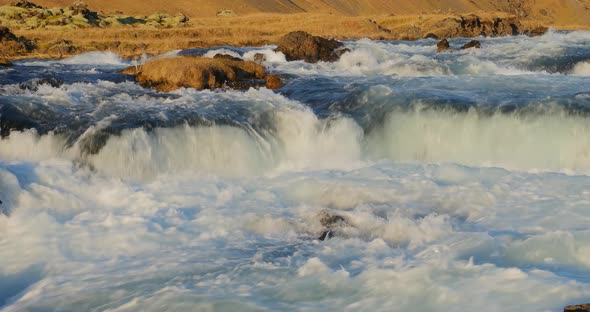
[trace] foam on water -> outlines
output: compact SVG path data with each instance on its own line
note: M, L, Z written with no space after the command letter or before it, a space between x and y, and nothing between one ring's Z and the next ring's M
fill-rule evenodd
M572 71L572 75L579 76L590 76L590 61L584 61L576 64Z
M590 173L590 128L585 117L552 112L536 114L502 113L483 115L474 110L463 112L421 110L419 106L409 111L394 111L387 113L382 123L366 131L352 119L342 116L321 121L309 108L266 90L251 90L241 95L243 105L247 102L253 112L250 120L256 128L222 125L200 126L181 125L174 128L157 128L150 132L141 128L125 130L118 136L111 136L95 156L83 153L83 144L119 117L108 113L94 126L90 128L70 148L63 136L53 134L40 136L33 131L15 132L0 145L0 154L4 159L38 161L60 157L87 163L101 172L109 175L143 180L167 173L210 174L226 176L248 176L305 169L349 168L383 159L402 162L455 163L473 166L498 167L531 172L548 171L583 174ZM176 92L181 97L164 101L169 108L203 97L211 101L222 102L235 96L237 92L211 93L198 93L188 90ZM72 101L85 102L70 91L44 86L34 93L38 96L71 105ZM72 87L86 90L112 88L115 84L105 82L94 86L80 84ZM121 102L117 106L132 102L139 108L142 104L139 98L120 97ZM146 98L144 105L152 106L153 98Z
M82 57L60 63L21 61L9 72L1 72L0 121L20 125L30 120L32 129L11 132L0 141L0 299L2 311L53 310L80 311L266 311L305 310L368 311L561 311L566 304L587 302L590 295L590 136L587 77L573 75L583 68L590 38L588 32L551 32L541 37L481 38L483 49L435 54L433 39L413 43L360 41L346 43L352 51L335 64L288 62L271 47L227 50L248 60L263 52L268 69L285 75L286 86L277 93L266 89L202 91L182 89L169 93L153 92L111 73L128 64L101 53L93 65ZM35 82L49 71L66 80L57 86ZM337 215L345 221L328 227L320 220L327 215ZM336 236L323 242L317 239L328 229ZM457 46L466 40L457 38L451 45ZM81 79L65 79L75 74Z
M146 184L129 184L115 178L96 175L67 161L53 160L31 165L0 163L3 191L12 212L9 217L0 215L2 282L7 289L15 289L15 297L8 300L7 312L44 306L77 310L91 309L154 310L169 306L187 309L212 305L220 310L230 309L239 302L260 309L289 309L307 302L314 310L323 308L384 310L389 307L462 311L467 307L484 306L483 310L553 310L590 295L590 286L554 272L587 272L588 234L576 228L588 221L588 177L571 178L561 175L527 175L496 169L481 169L444 165L419 166L384 163L348 171L320 171L253 179L221 180L217 178L165 176ZM350 221L338 238L319 244L313 240L322 230L316 215L325 209L344 216ZM529 296L514 296L526 292Z
M276 52L274 51L274 47L266 47L261 49L257 49L244 53L243 57L245 60L249 60L253 61L254 60L254 56L259 53L265 56L265 62L272 63L286 63L286 56L281 52Z
M476 38L482 42L482 49L460 50L460 46L465 43L466 39L450 39L452 49L441 54L436 53L436 42L432 40L421 40L419 44L411 44L396 42L381 42L369 40L360 40L346 43L351 52L345 54L338 62L330 63L306 64L302 62L293 62L272 64L275 69L296 74L317 74L337 76L391 75L405 77L441 76L456 75L523 75L555 73L569 74L571 67L568 68L568 60L563 60L563 64L550 64L550 58L556 59L563 55L566 48L573 49L583 49L590 37L590 32L578 32L562 33L551 31L541 37L531 38L524 36L519 36L508 40L504 38Z
M222 49L224 48L220 49L217 49L211 50L204 54L203 56L205 57L212 58L216 55L219 54L223 54L232 56L237 58L241 58L241 55L238 53L228 49Z

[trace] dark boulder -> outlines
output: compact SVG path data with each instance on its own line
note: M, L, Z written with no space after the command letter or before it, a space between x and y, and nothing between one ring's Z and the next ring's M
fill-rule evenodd
M217 54L212 58L217 59L231 60L236 61L242 61L242 59L226 54Z
M433 39L438 40L439 38L436 34L432 33L429 33L423 38L428 39Z
M302 31L296 31L288 34L281 38L275 51L284 53L288 61L301 60L310 63L316 63L320 61L329 62L338 61L342 54L349 51L342 43L336 40L323 38L324 37L314 36Z
M450 45L447 39L445 38L446 39L442 39L437 45L437 52L439 53L448 50L450 47Z
M98 13L90 10L85 2L80 0L78 0L74 2L74 3L70 8L71 11L72 9L73 15L80 15L84 17L91 25L98 26L101 18L99 17Z
M462 49L477 48L481 48L481 45L479 41L477 40L472 40L462 46Z

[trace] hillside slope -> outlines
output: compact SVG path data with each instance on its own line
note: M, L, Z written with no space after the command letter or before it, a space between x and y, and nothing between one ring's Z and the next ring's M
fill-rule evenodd
M111 13L119 11L129 14L148 14L156 12L169 13L183 13L192 17L213 17L222 9L229 9L240 15L244 15L256 13L328 13L350 15L395 15L454 12L458 13L479 12L483 11L490 12L502 11L541 21L548 25L590 25L590 0L214 0L170 0L166 1L156 0L86 0L92 9L106 13ZM38 4L50 7L63 7L71 4L73 0L36 0ZM14 0L0 0L0 5L8 4Z

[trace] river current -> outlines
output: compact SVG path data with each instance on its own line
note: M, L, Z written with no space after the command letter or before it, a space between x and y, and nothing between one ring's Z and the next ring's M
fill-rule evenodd
M211 57L220 52L252 61L256 52L265 54L267 71L284 76L285 87L275 91L264 89L200 91L186 88L163 94L140 86L119 72L127 66L140 65L107 52L86 53L63 60L20 60L0 73L0 311L535 311L561 311L565 305L590 302L590 32L551 32L539 37L480 38L482 49L457 50L470 39L450 39L453 50L436 54L436 40L429 39L412 42L359 40L344 43L351 51L334 63L289 62L271 46L252 48L222 47L204 50L172 51L158 58L192 53ZM328 226L320 221L328 214L343 221ZM318 239L327 229L334 233L332 239Z

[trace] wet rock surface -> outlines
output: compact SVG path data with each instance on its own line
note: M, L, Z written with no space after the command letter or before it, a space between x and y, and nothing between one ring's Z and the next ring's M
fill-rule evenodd
M349 51L342 43L334 39L328 39L318 36L314 36L302 31L296 31L288 34L279 40L277 49L275 51L284 53L288 61L301 60L310 63L316 63L320 61L329 62L337 61L341 55Z
M437 51L438 53L443 52L449 49L450 47L450 45L447 39L442 39L437 45Z
M200 90L221 88L225 86L236 88L242 88L239 86L251 86L253 81L259 79L263 79L267 76L264 67L254 62L229 59L225 58L183 57L176 57L153 60L139 67L129 67L122 73L127 74L134 75L137 82L160 91L166 92L185 87L188 88L194 88Z

